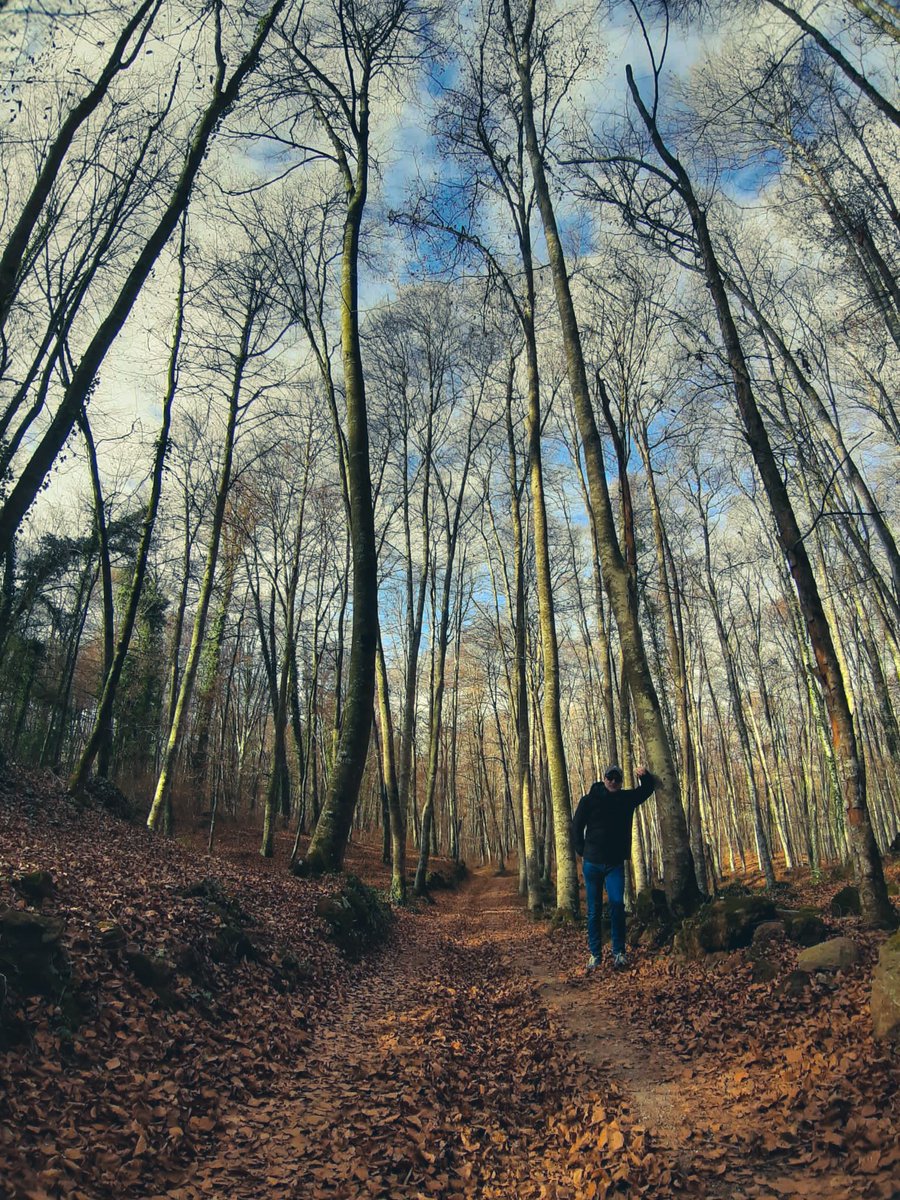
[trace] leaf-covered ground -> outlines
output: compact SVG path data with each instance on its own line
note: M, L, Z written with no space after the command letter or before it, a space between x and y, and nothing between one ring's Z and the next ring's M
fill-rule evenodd
M582 976L583 932L531 923L522 910L513 878L480 871L457 893L438 893L438 904L399 914L389 945L357 964L348 964L328 941L315 905L340 882L295 880L284 870L285 834L275 863L261 861L251 840L227 836L215 858L94 811L77 811L41 776L0 780L0 905L27 906L11 882L26 869L50 870L56 888L40 907L63 920L72 977L62 997L5 1000L0 1053L0 1193L3 1197L152 1198L484 1197L740 1196L895 1197L899 1064L872 1041L867 992L878 939L837 921L864 946L861 964L796 996L779 994L779 980L753 985L746 955L736 953L706 969L642 951L626 973ZM164 987L144 985L135 973L135 954L176 965ZM350 865L375 884L386 880L376 851L351 847ZM789 973L797 950L783 943L777 950L781 979ZM211 878L221 886L188 896L192 886Z

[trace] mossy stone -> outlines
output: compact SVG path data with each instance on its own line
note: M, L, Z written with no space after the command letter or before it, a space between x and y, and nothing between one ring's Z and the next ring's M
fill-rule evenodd
M30 904L40 905L44 899L52 897L56 891L54 877L50 871L40 869L20 874L12 879L14 890Z
M356 876L347 875L340 891L319 901L315 912L326 922L330 939L349 958L356 960L367 951L381 944L388 936L393 918L390 908L378 895L375 890L362 883Z
M838 917L857 916L861 914L861 903L859 891L856 887L848 885L841 889L833 896L829 906L829 910L831 914Z
M39 995L52 996L60 991L71 975L68 957L60 942L65 928L61 919L26 910L6 908L0 911L0 973L19 994L24 996Z
M750 945L757 926L776 917L776 911L772 900L756 895L731 894L705 905L691 918L683 923L675 937L675 952L686 958L698 958L711 952L729 951Z
M797 910L779 909L778 914L779 918L784 921L789 939L802 946L807 947L821 943L828 935L828 928L820 913L816 909L809 906L804 906Z

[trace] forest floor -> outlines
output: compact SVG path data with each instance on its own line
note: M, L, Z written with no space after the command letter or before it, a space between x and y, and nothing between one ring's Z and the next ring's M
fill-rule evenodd
M754 984L745 951L704 964L682 964L668 954L639 949L627 971L584 974L584 931L530 920L517 894L515 877L478 868L458 891L436 893L436 903L398 913L386 947L350 964L329 943L315 905L341 882L296 880L284 870L289 837L282 834L275 862L261 860L247 834L229 833L211 858L192 839L166 840L96 810L78 811L48 777L17 774L0 779L0 903L61 920L69 980L63 996L3 999L0 1051L0 1196L14 1200L154 1200L279 1200L461 1198L735 1197L865 1200L900 1196L900 1062L873 1039L868 1011L871 972L883 935L863 933L851 917L830 924L860 944L860 962L835 976L816 977L798 994L781 987L796 959L796 946L779 946L779 979ZM248 934L247 954L222 952L224 895ZM376 849L351 845L349 866L378 886L386 877ZM52 894L29 904L15 884L23 870L50 871ZM178 964L171 978L148 987L135 973L140 951L152 962ZM184 894L210 877L222 886L218 896ZM805 900L826 898L797 883Z

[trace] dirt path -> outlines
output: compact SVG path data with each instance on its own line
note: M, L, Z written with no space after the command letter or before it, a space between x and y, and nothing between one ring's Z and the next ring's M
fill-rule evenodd
M683 1072L679 1062L651 1044L651 1037L641 1037L622 1025L620 1015L605 1004L598 1004L593 983L581 970L581 961L562 972L542 954L539 938L523 937L524 902L516 895L511 878L478 871L460 898L460 907L469 920L479 921L509 962L527 970L537 984L539 995L571 1037L571 1047L586 1066L622 1084L638 1120L652 1130L660 1145L673 1152L681 1149L677 1131L683 1124L683 1105L675 1078ZM628 987L627 974L616 977L624 990Z
M626 1105L641 1127L646 1127L659 1151L679 1165L680 1172L689 1173L692 1154L685 1135L691 1128L690 1116L693 1099L680 1081L685 1071L680 1062L646 1034L642 1035L623 1022L621 1007L598 999L596 984L601 977L587 977L583 971L585 955L563 971L542 951L541 937L523 937L524 902L515 892L513 879L479 871L459 900L469 919L480 921L500 948L508 948L510 959L534 978L540 997L569 1036L570 1047L589 1072L612 1081L620 1088ZM626 995L629 985L627 972L615 977L616 986ZM719 1195L719 1188L708 1184L707 1196Z
M260 1095L224 1114L225 1132L182 1185L159 1193L173 1200L192 1200L212 1196L226 1200L319 1200L324 1197L439 1198L443 1200L594 1200L608 1196L773 1197L777 1195L838 1195L851 1200L855 1192L808 1191L799 1175L797 1190L767 1190L764 1154L753 1163L714 1118L728 1097L716 1096L634 1018L631 974L583 976L581 959L563 965L545 926L529 922L510 876L500 877L477 871L466 886L425 913L402 916L394 944L377 959L350 969L325 1018L318 1021L306 1056L288 1071L273 1072ZM708 1142L721 1129L722 1147Z

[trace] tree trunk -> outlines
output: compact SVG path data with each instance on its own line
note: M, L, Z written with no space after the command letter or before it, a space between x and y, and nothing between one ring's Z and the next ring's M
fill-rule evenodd
M629 685L650 768L659 781L656 798L662 826L666 897L673 912L681 915L694 910L700 899L680 797L676 768L646 656L631 576L619 548L606 479L601 443L594 415L568 273L535 122L532 88L532 44L535 0L529 0L525 31L519 39L512 17L509 0L503 0L507 31L513 43L528 153L558 306L568 377L584 452L592 507L598 526L603 575L627 664Z
M795 513L753 392L750 376L704 212L696 198L685 169L665 145L652 117L642 102L629 66L626 71L629 87L660 158L672 172L692 222L700 258L717 317L733 379L736 401L746 440L771 507L783 553L787 559L813 649L831 725L832 739L841 769L849 836L864 918L870 926L894 925L895 918L887 893L882 866L867 809L864 764L858 748L847 693L817 585Z
M356 178L352 192L349 188L342 251L341 284L341 340L344 380L348 457L347 468L352 554L352 641L340 733L334 764L329 775L327 794L306 855L306 867L315 873L340 869L367 757L375 695L375 665L378 634L377 556L369 460L368 423L359 324L358 293L359 237L367 195L368 173L368 103L361 100L361 131L357 145Z
M185 252L186 229L183 221L179 251L179 285L176 306L175 324L168 364L167 381L162 408L162 416L151 473L151 488L147 503L128 597L114 654L105 676L100 702L91 734L68 784L69 791L78 797L86 782L95 756L101 751L112 728L112 720L117 688L127 655L140 603L162 487L163 472L168 448L172 406L177 388L177 369L184 324ZM190 573L185 562L185 582ZM180 642L180 623L177 623L177 635ZM174 658L177 664L177 647Z
M148 828L156 830L167 807L172 788L174 769L187 719L189 705L202 647L231 480L232 463L243 376L249 357L249 341L255 313L250 302L245 316L229 401L228 417L209 545L188 654L183 673L168 738L153 800L147 821Z
M381 741L382 769L387 801L390 841L390 858L392 870L391 899L396 904L403 904L406 900L406 832L403 811L400 801L395 761L393 724L390 707L387 675L381 639L379 634L376 660L378 709L381 726Z

